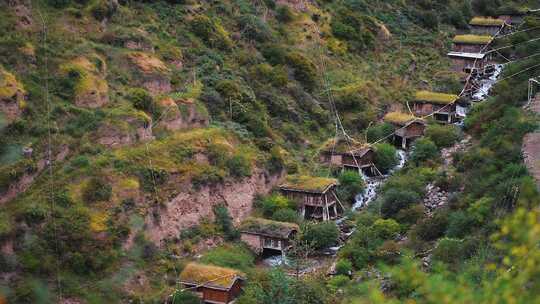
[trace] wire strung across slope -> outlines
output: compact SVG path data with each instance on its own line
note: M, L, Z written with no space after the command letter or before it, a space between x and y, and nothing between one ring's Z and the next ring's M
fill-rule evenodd
M51 106L49 84L49 63L47 41L48 28L44 17L40 9L36 8L42 25L42 45L44 52L44 62L43 66L45 73L45 77L43 89L44 91L44 100L46 104L47 118L47 162L49 178L49 192L50 212L49 217L51 218L53 229L55 252L57 258L55 262L56 274L56 283L58 292L57 295L57 301L60 302L63 297L62 286L60 276L60 266L61 254L59 250L58 232L55 213L56 205L54 191L55 191L54 184L54 173L52 151L51 113ZM32 2L30 2L30 6L32 6Z

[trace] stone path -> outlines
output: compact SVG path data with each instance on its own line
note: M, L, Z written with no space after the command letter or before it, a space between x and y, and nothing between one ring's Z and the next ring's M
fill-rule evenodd
M524 162L530 174L535 178L538 189L540 189L540 131L535 131L537 132L530 133L525 136L523 142L522 151L524 159ZM540 115L540 94L537 94L529 106L528 109Z

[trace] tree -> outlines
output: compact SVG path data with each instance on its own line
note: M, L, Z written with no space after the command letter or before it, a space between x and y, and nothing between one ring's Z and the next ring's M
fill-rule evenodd
M436 144L439 149L442 148L449 147L456 142L459 137L458 131L456 127L452 125L444 125L435 124L429 125L426 129L426 137L427 137Z
M439 157L439 150L433 141L426 138L422 138L417 140L414 146L411 156L411 161L418 165L423 162L431 160L433 161Z
M214 207L215 221L216 225L218 226L225 236L226 240L233 240L239 238L239 231L233 226L232 219L227 208L222 204L221 204Z
M338 189L338 194L341 199L353 204L355 196L359 193L363 191L364 187L364 183L362 178L357 171L353 171L347 170L342 172L342 173L339 177L340 186Z
M314 249L320 249L327 248L336 244L339 236L339 231L337 225L333 222L324 222L320 223L310 223L303 226L302 236L303 240L307 241L308 243L313 245Z
M414 204L419 202L420 198L418 194L414 192L407 190L395 189L391 189L385 192L382 200L381 211L382 216L386 218L393 217L398 214L399 210L405 209Z
M395 148L391 145L386 143L376 144L375 163L376 167L384 174L397 165L398 161L397 152Z

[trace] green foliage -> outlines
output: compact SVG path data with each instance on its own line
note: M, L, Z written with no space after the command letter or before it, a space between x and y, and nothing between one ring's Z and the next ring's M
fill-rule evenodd
M337 10L337 18L332 20L331 27L333 35L348 42L351 46L353 50L359 51L371 48L374 46L376 40L372 30L374 29L375 25L373 20L366 16L360 15L358 11L352 10L344 7Z
M368 143L369 142L374 142L387 137L394 132L394 128L391 124L387 123L380 123L382 124L377 124L368 128L367 129L366 134Z
M293 11L289 6L285 5L281 5L276 8L276 19L284 23L288 23L293 21L296 17L294 12Z
M155 102L153 98L147 90L140 88L134 88L129 91L127 95L128 100L130 100L135 108L139 110L144 111L151 114L156 120L160 116L161 112L160 106Z
M294 77L300 82L309 90L313 90L317 82L318 77L317 73L317 69L314 63L308 58L300 52L294 51L286 54L286 60L287 64L293 68L294 72Z
M456 142L459 137L458 129L452 125L448 125L430 124L426 129L425 136L436 144L439 149L449 147Z
M325 222L321 223L308 223L302 227L302 239L313 246L314 249L322 249L327 248L336 244L339 236L339 232L338 228L336 224L332 222Z
M233 240L238 239L240 234L238 230L234 226L232 221L232 217L230 215L228 210L225 205L216 205L213 209L215 216L215 223L216 225L224 235L227 240Z
M409 208L412 205L420 202L420 196L416 193L412 191L408 190L394 189L390 189L384 193L382 201L381 209L381 213L385 218L392 217L396 216L401 210Z
M294 210L296 209L296 203L279 194L274 194L267 197L260 197L255 201L255 206L262 211L263 215L267 218L272 218L274 214L281 210L287 209Z
M254 267L254 257L249 249L241 245L225 245L212 249L206 252L200 260L202 263L241 270L242 271L246 271Z
M242 29L243 36L248 39L255 40L259 42L265 42L271 40L272 34L270 27L266 23L265 21L258 17L254 15L244 15L239 18L239 23Z
M395 148L391 145L386 143L382 143L375 146L376 153L375 154L375 164L378 169L383 173L388 172L392 168L396 166L398 162L397 152Z
M228 33L217 20L209 18L208 16L202 15L196 15L191 22L191 27L193 32L207 43L210 47L214 47L225 50L232 48L233 44L232 40L230 38Z
M339 189L338 187L337 193L341 200L348 203L353 204L355 196L359 193L363 191L364 187L363 178L355 171L351 171L347 170L342 172L338 179L340 184Z
M337 261L335 269L337 275L349 276L352 272L352 264L349 260L343 259L341 259Z
M439 150L437 146L434 142L429 139L425 138L421 138L416 141L413 150L411 154L411 161L418 165L424 162L434 162L438 159L439 155Z
M111 198L112 192L112 188L108 181L101 177L92 177L85 185L82 191L82 198L84 202L89 203L93 203L103 201L107 201Z
M294 209L282 208L284 209L279 209L273 213L271 219L276 221L287 222L297 223L301 222L301 219L297 211L293 210Z
M439 240L433 252L433 256L434 260L444 262L448 264L455 264L459 262L463 257L463 241L456 239L444 238Z
M250 160L246 156L242 154L237 154L239 155L235 155L227 160L226 165L228 169L230 174L234 177L241 178L251 176L252 172L252 165Z
M440 211L435 213L432 217L426 218L420 222L410 231L412 235L416 237L416 236L425 241L432 241L444 235L444 234L447 229L448 225L448 221L447 214Z
M453 238L462 238L469 234L475 227L476 221L470 213L462 211L457 211L449 214L448 225L446 232L446 236Z
M376 235L380 238L385 240L390 239L395 239L398 234L400 230L400 226L399 225L395 220L391 219L379 219L375 221L373 225L373 229Z
M201 304L202 302L200 298L195 294L189 291L177 291L173 294L172 299L172 304Z

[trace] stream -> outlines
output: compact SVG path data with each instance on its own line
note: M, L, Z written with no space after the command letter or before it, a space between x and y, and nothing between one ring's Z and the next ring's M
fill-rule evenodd
M386 174L381 176L368 176L362 173L362 177L364 181L365 187L364 191L355 196L355 201L351 208L352 212L358 212L367 206L377 198L379 187L394 173L404 167L408 159L408 155L406 151L402 150L397 150L398 164ZM480 102L489 97L490 90L496 83L504 68L503 64L498 64L494 66L493 72L479 79L477 90L472 96L472 101L475 103ZM355 228L349 229L345 224L347 215L335 221L339 228L340 232L340 241L338 245L327 249L321 253L326 256L336 257L338 252L345 244L349 238L354 233ZM289 265L287 258L281 255L275 255L263 259L262 264L272 267L284 265ZM308 273L323 266L319 257L313 257L312 266L302 270L302 273ZM458 116L465 118L473 104L466 107L458 106L456 110ZM455 124L461 127L464 122L461 121Z

